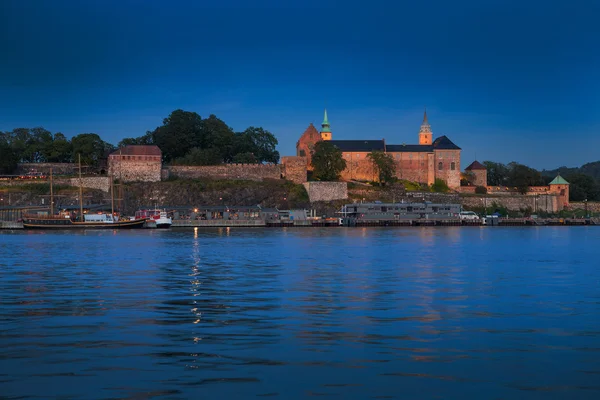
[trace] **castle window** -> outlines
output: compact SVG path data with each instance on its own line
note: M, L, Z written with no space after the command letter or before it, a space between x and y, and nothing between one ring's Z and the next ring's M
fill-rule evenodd
M451 170L455 170L455 162L451 162Z
M444 163L440 162L438 164L438 170L443 170L443 164Z
M300 149L299 154L301 157L305 157L306 155L306 154L305 150L301 150Z

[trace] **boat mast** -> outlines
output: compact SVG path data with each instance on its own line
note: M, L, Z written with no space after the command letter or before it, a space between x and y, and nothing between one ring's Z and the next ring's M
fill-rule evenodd
M114 184L113 177L114 176L110 175L111 189L111 219L114 223Z
M81 160L80 153L78 154L79 174L79 194L80 210L80 214L81 222L85 221L84 220L83 215L83 201L82 184L81 165Z
M53 216L54 216L54 207L53 188L53 171L51 166L50 171L50 215Z

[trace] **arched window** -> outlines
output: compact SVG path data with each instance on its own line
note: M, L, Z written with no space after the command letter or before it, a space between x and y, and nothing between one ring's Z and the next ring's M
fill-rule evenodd
M455 162L451 162L451 170L453 170L454 172L455 168Z
M438 170L443 170L443 164L444 163L440 162L438 164Z

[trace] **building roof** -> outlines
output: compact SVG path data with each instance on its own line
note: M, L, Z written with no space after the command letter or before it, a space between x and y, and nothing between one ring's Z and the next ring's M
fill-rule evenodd
M560 184L563 185L569 185L569 182L567 181L558 174L550 183L550 185Z
M126 145L114 151L111 155L134 155L155 156L161 156L162 153L159 147L155 145Z
M337 147L343 152L363 152L380 151L384 151L385 146L383 140L331 140L330 142Z
M386 152L433 152L433 145L413 145L415 144L409 145L403 144L401 145L386 145Z
M461 150L461 148L454 144L449 138L444 135L439 137L433 142L433 146L434 150Z
M466 171L475 170L487 170L487 168L482 164L477 161L473 161L469 166L465 168Z

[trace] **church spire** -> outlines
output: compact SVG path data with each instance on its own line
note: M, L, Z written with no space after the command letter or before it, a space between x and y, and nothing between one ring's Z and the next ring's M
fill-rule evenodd
M423 121L420 128L419 135L419 144L422 145L431 145L432 143L432 136L431 127L428 121L427 113L425 108L424 114Z
M331 132L330 125L328 119L327 111L325 108L324 113L324 118L322 124L321 133L320 131L322 140L331 140L332 135Z
M328 120L327 110L325 108L324 115L324 119L322 124L322 128L321 132L331 132L330 127Z

